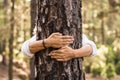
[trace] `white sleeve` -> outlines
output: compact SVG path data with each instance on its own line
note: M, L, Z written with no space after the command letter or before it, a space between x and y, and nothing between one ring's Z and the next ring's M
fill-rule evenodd
M36 35L34 36L30 39L24 42L22 46L21 51L23 54L24 56L25 54L25 56L30 58L34 56L34 54L30 52L29 45L30 43L36 41Z
M92 46L93 51L91 56L93 56L97 54L97 49L95 43L87 38L85 34L82 34L82 46L88 45Z

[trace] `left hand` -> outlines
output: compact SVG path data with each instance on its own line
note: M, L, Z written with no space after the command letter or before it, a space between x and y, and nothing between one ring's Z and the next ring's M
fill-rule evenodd
M66 46L64 47L63 47L57 50L52 51L49 55L50 57L56 59L58 61L62 61L62 62L70 60L73 58L75 58L75 50L67 46Z

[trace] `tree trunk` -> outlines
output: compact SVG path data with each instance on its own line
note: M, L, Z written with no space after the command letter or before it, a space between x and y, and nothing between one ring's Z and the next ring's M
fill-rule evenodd
M38 13L37 15L38 11L37 9L38 9L37 3L38 4L38 2L37 2L38 0L31 0L31 6L30 4L31 8L31 13L30 11L31 15L31 22L30 35L33 36L33 30L35 27L37 22L37 18L36 20ZM34 57L30 59L30 75L29 79L32 80L34 80L35 76L35 67L34 63L35 57Z
M14 33L13 35L14 31L14 4L15 0L11 0L12 5L11 10L11 18L10 22L11 20L10 33L9 46L9 73L8 71L9 75L9 80L13 80L13 45L14 35L13 37Z
M104 27L104 16L101 20L101 32L102 44L105 44L105 40Z
M4 54L3 53L5 51L6 45L6 39L2 40L1 46L2 44L1 48L2 47L2 58L3 56L2 63L3 65L7 65L6 60L6 55ZM5 26L8 21L7 17L8 7L9 3L8 5L8 0L4 0L3 5L4 3L4 24Z
M37 40L46 38L51 34L55 32L59 32L63 34L64 35L69 35L73 36L75 40L74 41L72 45L69 46L75 49L79 48L83 45L81 44L82 40L82 25L81 8L81 0L38 0L38 12L37 29ZM44 50L43 50L35 54L35 61L37 73L36 80L85 80L84 75L82 69L82 58L73 59L69 61L65 62L58 62L55 60L47 56L52 50L56 50L53 48L49 48Z
M96 30L94 26L92 28L92 39L95 43L95 32Z
M38 0L31 0L31 6L30 4L31 8L31 13L30 11L31 15L31 22L30 35L33 36L33 29L35 28L37 21L37 17L38 13L37 15L38 11L37 8L38 10L38 5L37 7L38 3Z

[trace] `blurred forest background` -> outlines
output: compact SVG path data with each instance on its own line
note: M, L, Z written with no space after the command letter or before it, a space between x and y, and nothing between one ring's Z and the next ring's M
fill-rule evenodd
M83 33L84 33L92 40L96 43L98 49L97 54L97 56L93 57L88 57L84 59L84 69L86 73L86 78L89 80L120 80L120 0L83 0L82 14L83 20ZM31 35L31 30L33 30L33 26L31 24L31 12L33 15L33 11L29 8L33 7L34 1L35 0L29 1L31 0L0 0L0 80L9 80L13 77L13 80L28 80L30 72L29 67L29 63L30 63L29 59L24 57L21 52L21 48L22 44L25 40L29 39Z

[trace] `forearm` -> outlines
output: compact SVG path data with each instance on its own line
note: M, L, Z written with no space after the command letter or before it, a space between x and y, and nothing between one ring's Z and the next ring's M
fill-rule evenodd
M33 57L34 56L34 52L35 53L44 49L45 49L46 46L46 48L51 47L56 48L60 48L61 47L69 44L73 42L73 37L71 36L62 36L62 34L58 33L52 33L49 37L44 40L45 43L44 42L45 47L43 46L43 41L42 43L43 40L40 40L36 41L36 35L31 38L23 43L22 48L21 46L21 51L25 56L29 57Z
M82 47L78 49L77 48L74 52L75 56L75 58L84 57L90 56L92 52L93 51L92 46L88 45L86 45Z
M31 53L35 53L41 50L45 49L46 46L47 49L49 47L49 43L48 45L46 38L44 41L45 46L45 47L44 48L43 44L43 40L33 41L35 42L30 43L29 48Z

